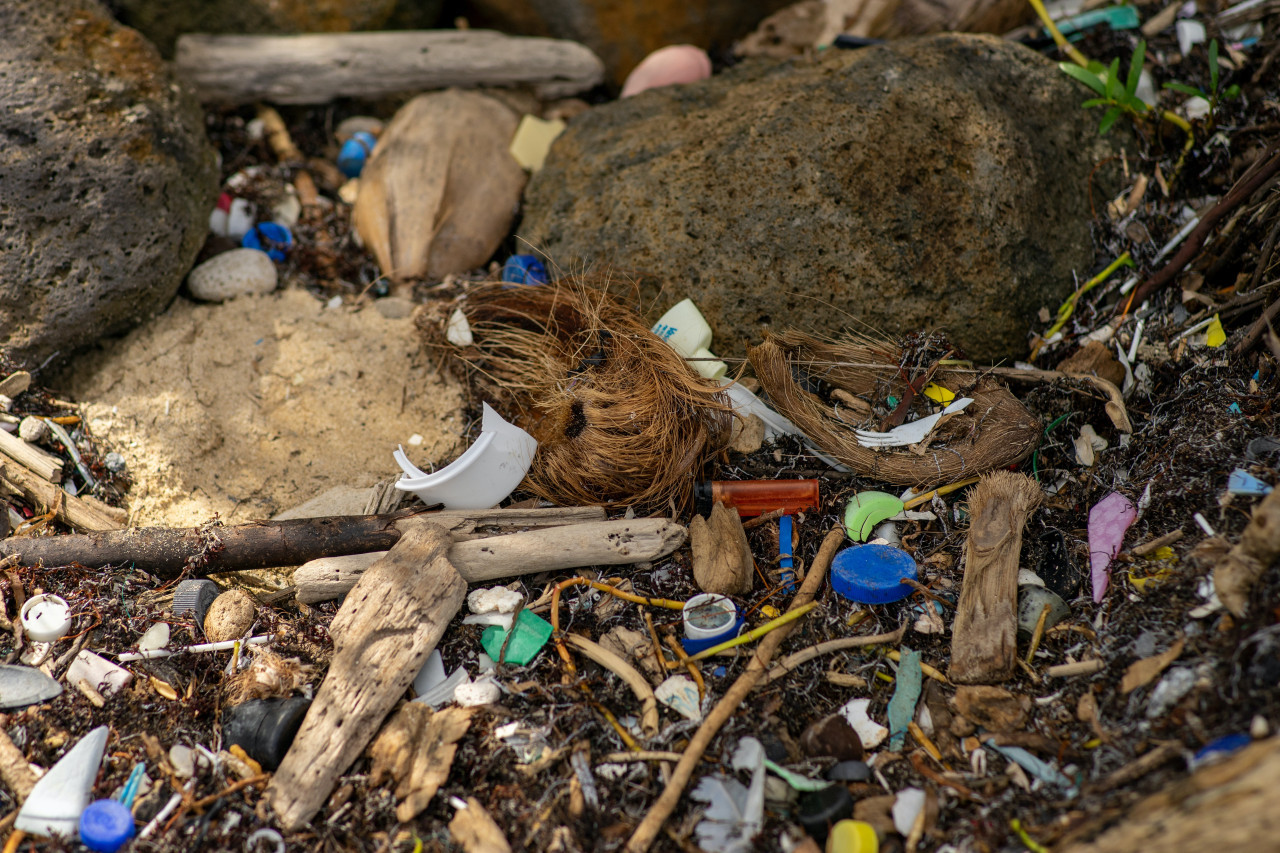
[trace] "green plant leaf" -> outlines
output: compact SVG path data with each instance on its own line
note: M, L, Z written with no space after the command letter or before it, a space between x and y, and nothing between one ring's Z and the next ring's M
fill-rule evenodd
M1218 92L1219 80L1218 47L1217 39L1213 39L1210 44L1208 52L1209 58L1210 84L1211 83L1210 91L1215 94Z
M1084 101L1081 106L1085 109L1111 104L1111 100L1104 98L1095 98Z
M1239 97L1241 93L1241 87L1237 84L1231 84L1223 93L1223 97L1227 99L1234 99Z
M1108 110L1100 123L1098 131L1100 135L1107 133L1123 113L1124 111L1122 107L1116 106Z
M1147 104L1135 95L1129 94L1124 94L1119 100L1120 104L1130 111L1138 115L1145 113L1149 108Z
M1062 72L1086 85L1100 95L1106 95L1106 87L1101 78L1097 75L1071 62L1060 62L1059 67Z
M1119 77L1119 59L1117 58L1112 61L1107 73L1105 87L1105 95L1109 98L1115 98L1119 88L1118 75Z
M1201 90L1180 82L1166 82L1163 86L1163 88L1175 91L1187 95L1195 97L1203 97L1207 99L1206 93Z
M1140 80L1146 49L1145 41L1141 40L1137 44L1131 60L1125 87L1125 93L1130 96L1134 95Z

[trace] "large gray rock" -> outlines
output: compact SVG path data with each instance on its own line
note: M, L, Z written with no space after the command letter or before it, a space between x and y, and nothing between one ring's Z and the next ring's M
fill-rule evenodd
M857 51L832 50L816 64L752 62L705 82L650 92L591 110L572 123L526 190L526 213L518 233L565 269L610 266L639 278L654 319L685 295L695 298L714 330L716 354L740 355L768 329L790 327L827 335L846 328L894 333L942 327L973 357L983 360L1025 355L1027 334L1041 305L1054 309L1092 260L1087 189L1097 138L1080 106L1081 91L1050 62L1023 47L988 36L944 35Z
M216 154L206 138L200 108L184 95L152 46L135 31L118 25L95 0L4 0L0 7L0 187L0 344L15 361L36 367L56 352L64 356L106 334L122 331L165 305L172 298L202 244L217 189Z

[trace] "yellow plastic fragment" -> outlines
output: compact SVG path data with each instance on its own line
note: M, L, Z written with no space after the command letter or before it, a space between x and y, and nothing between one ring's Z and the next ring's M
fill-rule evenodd
M527 113L522 119L513 138L509 149L512 156L523 168L535 173L542 168L552 143L562 133L566 126L562 120L544 120Z
M1206 344L1211 347L1220 347L1226 342L1227 336L1220 320L1219 315L1215 314L1213 319L1208 327L1206 339Z
M930 383L923 388L923 393L927 398L944 405L948 405L954 401L956 395L948 389L935 383Z
M764 616L770 619L776 618L781 615L779 610L773 605L764 605L759 608L759 612Z

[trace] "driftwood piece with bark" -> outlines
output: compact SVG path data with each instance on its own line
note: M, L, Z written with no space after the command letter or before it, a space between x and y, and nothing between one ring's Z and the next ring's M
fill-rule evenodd
M48 483L59 484L62 479L62 463L59 458L5 431L0 428L0 453L28 469Z
M1280 558L1280 490L1273 490L1255 509L1251 521L1242 534L1240 540L1215 567L1213 575L1214 585L1223 604L1237 617L1245 616L1253 586L1263 572Z
M589 90L604 80L604 64L588 47L568 40L509 36L485 29L422 31L335 33L275 36L259 35L182 35L177 42L175 61L179 74L192 85L201 101L239 104L266 101L278 104L322 104L343 96L372 100L400 94L452 87L531 85L541 98L565 97Z
M624 520L588 522L457 542L450 549L449 558L461 576L471 584L525 574L586 566L631 564L656 559L677 549L685 540L685 527L666 519L641 518ZM376 554L358 554L310 561L297 569L293 576L297 599L303 603L312 604L341 597L347 593L377 558Z
M998 472L984 477L974 488L969 502L972 521L968 537L963 584L953 629L952 657L949 675L952 681L963 684L983 684L1004 681L1012 675L1016 667L1017 595L1017 576L1023 529L1028 518L1041 499L1040 487L1026 475L1009 472Z
M57 517L73 528L90 531L108 531L121 529L125 524L116 510L98 502L80 498L69 494L60 487L44 480L24 467L15 463L0 462L0 478L42 511L55 513ZM34 542L43 540L18 539L14 542Z
M61 566L76 563L91 568L130 565L168 579L180 575L189 565L194 573L244 570L297 565L322 557L390 550L407 527L425 521L443 526L460 539L472 535L478 528L491 527L506 530L600 520L606 515L601 507L445 511L430 513L412 510L373 516L342 516L257 522L227 527L209 525L193 528L143 528L31 539L0 540L0 556L21 555L21 565Z
M365 748L394 705L398 702L466 599L466 583L447 559L451 538L446 528L423 523L407 531L386 556L365 573L328 628L334 641L334 652L328 672L287 755L267 788L266 796L282 827L292 832L304 826L328 798L338 778Z

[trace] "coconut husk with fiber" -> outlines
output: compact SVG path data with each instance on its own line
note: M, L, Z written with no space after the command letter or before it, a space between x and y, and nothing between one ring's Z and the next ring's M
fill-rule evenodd
M416 317L427 344L442 349L476 393L535 437L540 443L522 488L560 505L608 503L662 511L684 507L690 499L693 475L727 440L733 411L716 384L697 375L674 350L652 333L639 315L594 282L569 277L547 285L513 287L499 283L478 285L453 303L424 309ZM455 308L467 318L473 343L463 347L449 342L444 331Z
M941 485L1020 462L1035 450L1041 425L1009 391L993 379L947 369L938 363L949 353L944 341L916 338L910 348L856 335L837 341L824 341L796 331L769 336L764 343L749 350L749 359L773 406L827 453L859 473L893 484L927 487ZM860 445L854 429L881 430L882 424L864 413L889 397L915 399L915 415L927 414L931 404L907 384L927 372L931 381L973 401L963 412L945 418L924 443L907 448L873 449ZM841 397L863 400L859 407L849 406Z

